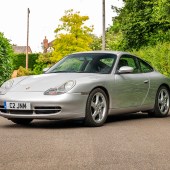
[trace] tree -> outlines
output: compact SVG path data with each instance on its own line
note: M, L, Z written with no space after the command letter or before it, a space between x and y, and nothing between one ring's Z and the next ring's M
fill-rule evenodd
M170 41L170 0L158 0L154 3L155 2L151 2L154 4L153 9L153 21L154 21L156 25L156 29L155 33L156 32L153 37L154 40L158 40L163 43L164 42Z
M56 62L65 56L71 53L75 52L91 50L90 47L91 42L92 44L92 37L90 36L90 32L91 34L93 30L93 27L88 27L84 25L85 21L86 21L90 18L87 16L81 16L79 11L74 13L72 9L70 10L65 11L65 15L59 20L63 23L60 26L59 24L55 31L56 35L56 39L54 41L53 46L54 50L52 53L51 61L54 63L55 62Z
M106 35L106 49L111 50L122 50L122 46L123 46L122 42L123 36L121 31L115 31L115 29L111 29L114 27L111 27L107 30Z
M0 85L5 81L10 78L12 71L12 60L13 50L11 44L10 44L8 39L4 37L4 34L0 32Z
M124 43L123 39L124 40L122 28L122 20L123 20L125 15L124 8L119 8L115 6L111 6L111 9L112 7L114 13L116 13L118 14L114 17L112 17L113 23L108 29L107 27L106 36L106 49L111 50L124 50Z
M90 49L95 50L101 50L102 48L102 37L99 37L93 34L91 36L93 40L91 44L90 45Z
M51 66L52 64L50 60L51 54L52 53L42 53L42 55L41 53L36 61L36 65L35 63L34 68L33 70L34 74L41 74L42 73L44 68L47 68Z
M169 20L170 12L170 7L169 2L170 0L157 0L153 1L147 0L124 0L125 4L123 8L122 9L118 9L114 7L113 8L117 13L118 11L118 15L114 20L113 26L116 30L115 26L119 25L119 29L122 33L123 37L121 44L124 45L121 47L125 50L134 48L135 49L139 49L143 46L151 45L155 45L159 42L163 42L170 41L170 18Z

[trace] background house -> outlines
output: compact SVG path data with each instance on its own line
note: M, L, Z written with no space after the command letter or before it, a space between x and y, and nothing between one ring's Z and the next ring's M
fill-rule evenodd
M14 53L18 53L18 54L22 53L26 53L26 50L27 46L21 46L13 45L12 47L14 51ZM29 45L28 48L28 54L31 54L32 52L31 48L30 47Z

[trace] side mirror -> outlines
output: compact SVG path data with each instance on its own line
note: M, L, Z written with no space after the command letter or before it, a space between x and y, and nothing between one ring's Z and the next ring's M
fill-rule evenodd
M118 70L119 75L120 74L133 73L134 69L131 67L127 66L123 66L119 68L121 69Z
M44 73L50 69L48 68L44 68L43 70L43 74Z

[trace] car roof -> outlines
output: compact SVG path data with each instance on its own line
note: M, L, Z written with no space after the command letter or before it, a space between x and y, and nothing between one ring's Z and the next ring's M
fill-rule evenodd
M99 53L103 54L101 53L105 54L109 53L107 54L113 54L117 55L120 54L118 55L123 54L129 54L131 53L120 51L111 51L107 50L109 51L105 50L107 51L103 50L99 50L95 51L86 51L73 53L73 54L77 54L88 53L95 53L93 54L98 53Z

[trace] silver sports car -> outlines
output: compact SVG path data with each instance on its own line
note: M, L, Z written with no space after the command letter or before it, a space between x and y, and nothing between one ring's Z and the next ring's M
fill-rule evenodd
M108 115L115 114L142 112L148 112L149 116L164 117L168 115L170 104L170 83L169 79L158 72L146 62L139 58L126 52L106 51L96 51L94 52L87 52L75 53L67 56L50 68L43 74L39 75L25 76L12 79L5 82L0 88L0 115L18 124L29 124L34 119L55 119L59 120L64 119L68 119L83 118L86 125L91 126L100 126L104 124Z

